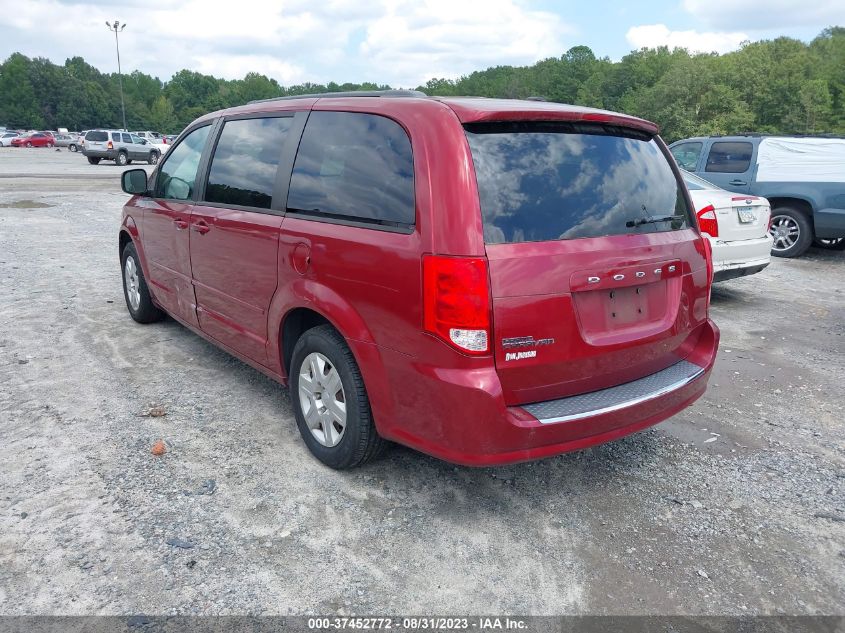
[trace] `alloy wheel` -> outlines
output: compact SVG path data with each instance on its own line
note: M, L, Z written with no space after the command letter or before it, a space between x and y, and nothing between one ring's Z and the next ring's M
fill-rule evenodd
M777 215L772 218L770 233L773 239L772 251L785 251L794 246L800 237L800 226L794 218L786 215Z
M141 302L140 287L138 271L136 263L133 257L130 255L126 258L124 270L124 275L126 294L132 309L138 311Z
M326 356L318 352L311 352L303 361L299 370L298 385L300 406L307 426L318 443L327 447L335 447L344 436L347 421L346 400L342 381L337 369Z

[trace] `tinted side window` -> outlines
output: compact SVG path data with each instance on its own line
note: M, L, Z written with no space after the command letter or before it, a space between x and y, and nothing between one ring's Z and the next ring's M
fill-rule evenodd
M702 148L702 142L691 142L681 144L671 148L671 152L680 167L688 171L695 171L700 155Z
M742 173L748 170L753 152L753 148L751 142L714 142L711 148L707 159L706 172L732 173Z
M125 143L132 143L132 139L130 134L124 133L122 135L122 141Z
M89 131L85 136L85 140L89 141L98 142L102 142L107 140L108 136L106 132L102 131Z
M415 211L413 159L410 141L404 129L397 123L384 117L369 114L330 112L312 112L305 128L293 170L287 206L290 210L389 225L414 225Z
M187 200L192 197L197 175L197 171L204 147L211 127L207 125L193 131L168 153L165 161L160 169L156 187L156 197L180 200Z
M230 205L255 207L269 209L271 205L274 186L282 147L293 120L290 116L229 121L225 123L212 159L205 196L206 201Z

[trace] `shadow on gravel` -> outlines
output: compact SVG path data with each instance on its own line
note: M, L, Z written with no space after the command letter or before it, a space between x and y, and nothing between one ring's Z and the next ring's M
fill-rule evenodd
M721 282L713 285L711 293L711 303L715 305L748 304L759 303L757 296L751 292L747 292L729 282Z

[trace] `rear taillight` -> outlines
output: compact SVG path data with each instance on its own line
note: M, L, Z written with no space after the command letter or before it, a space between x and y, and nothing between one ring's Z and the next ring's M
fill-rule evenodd
M770 233L772 229L773 217L772 213L770 208L766 211L770 214L769 215L767 226L767 233Z
M113 145L112 141L108 141L107 145L107 149L113 149Z
M715 209L713 205L708 205L697 212L697 217L700 231L709 235L714 238L719 236L718 222Z
M450 257L427 255L423 257L423 290L424 330L436 335L462 352L479 355L488 353L490 337L490 295L486 260L482 258Z

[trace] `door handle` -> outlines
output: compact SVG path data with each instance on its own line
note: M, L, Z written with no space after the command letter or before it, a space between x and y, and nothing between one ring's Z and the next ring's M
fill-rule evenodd
M193 230L201 234L204 234L210 231L210 227L204 220L199 220L192 225L192 230Z
M177 218L173 220L173 221L177 229L178 230L182 230L188 227L188 222L179 218Z
M733 179L729 184L737 186L743 186L748 184L746 183L748 182L737 179Z

